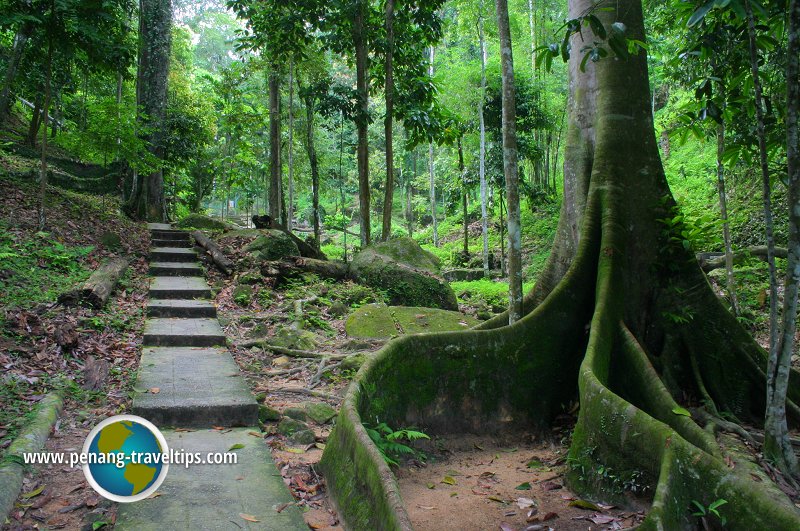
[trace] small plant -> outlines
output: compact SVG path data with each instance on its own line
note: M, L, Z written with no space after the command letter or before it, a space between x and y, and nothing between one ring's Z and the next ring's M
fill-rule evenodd
M723 505L728 504L727 500L721 498L714 501L707 506L704 505L696 500L692 500L692 503L697 510L691 514L700 518L703 525L704 529L709 529L709 519L713 516L719 521L720 525L724 527L727 521L725 517L721 515L718 509Z
M386 463L391 466L399 466L397 459L404 455L410 455L424 460L425 456L420 452L403 443L402 441L411 442L421 439L431 439L428 435L422 432L409 429L402 429L395 431L386 424L382 422L371 428L365 425L365 428L370 438L375 444L383 457Z

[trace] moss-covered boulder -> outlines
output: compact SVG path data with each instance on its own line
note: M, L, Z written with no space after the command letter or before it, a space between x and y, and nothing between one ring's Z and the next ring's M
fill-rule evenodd
M458 312L422 307L403 307L387 306L383 304L370 304L362 307L353 312L347 319L345 327L348 336L360 338L374 338L383 339L405 334L465 330L478 324L478 320L473 317L462 314Z
M306 330L300 330L290 326L276 326L275 335L268 340L269 344L280 347L293 349L306 350L314 350L317 346L321 339L318 335Z
M223 230L227 230L231 228L228 224L204 215L198 214L190 214L176 223L175 224L176 228L187 229Z
M253 292L252 286L245 284L240 284L235 287L232 294L233 299L238 305L243 306L249 306L252 298Z
M328 423L336 416L337 412L332 406L322 402L311 402L304 404L304 411L308 418L321 425Z
M294 241L284 232L279 230L270 229L259 231L259 235L244 249L260 260L270 261L279 260L291 256L300 256L300 252Z
M360 283L386 292L392 305L415 306L439 308L450 310L458 310L455 294L447 282L437 275L438 267L438 258L424 250L413 240L407 237L380 243L366 248L355 256L350 266L350 276Z

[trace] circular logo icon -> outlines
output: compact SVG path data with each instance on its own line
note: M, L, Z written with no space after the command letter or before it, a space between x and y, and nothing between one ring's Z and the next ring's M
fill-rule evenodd
M168 463L164 463L164 458L169 452L166 440L161 432L151 423L145 419L134 415L117 415L104 420L91 431L84 444L83 451L86 461L83 465L84 474L89 484L100 494L106 498L118 502L133 502L149 497L162 483L168 471Z

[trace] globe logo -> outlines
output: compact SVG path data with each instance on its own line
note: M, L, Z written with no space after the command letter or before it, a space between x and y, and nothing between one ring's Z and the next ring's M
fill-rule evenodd
M169 452L164 436L154 425L145 419L132 415L117 415L104 420L91 431L84 444L83 451L85 458L83 465L83 472L89 484L100 494L106 498L118 502L134 502L151 496L165 479L168 469L168 463L165 457Z

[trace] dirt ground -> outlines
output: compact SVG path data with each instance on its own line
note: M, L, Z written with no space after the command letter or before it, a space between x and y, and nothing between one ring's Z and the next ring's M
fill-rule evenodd
M415 529L421 531L500 530L504 531L571 530L612 530L633 528L644 518L644 512L624 510L608 505L598 504L589 510L575 506L580 500L565 487L563 482L564 462L568 448L556 441L543 441L529 435L503 439L486 436L451 436L434 439L432 446L435 453L429 455L427 464L417 462L396 471L403 499Z

